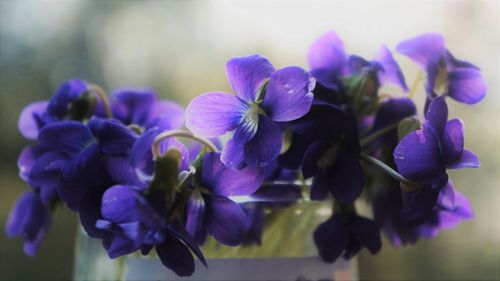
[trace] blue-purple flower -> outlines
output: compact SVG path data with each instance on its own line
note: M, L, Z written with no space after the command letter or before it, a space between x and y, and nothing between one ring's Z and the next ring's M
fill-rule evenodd
M65 119L70 111L72 103L76 101L80 96L88 90L88 82L78 79L72 79L62 83L56 91L53 97L48 101L40 101L34 102L24 108L20 115L18 122L18 126L19 130L24 137L28 139L35 140L39 132L45 125Z
M440 191L437 202L428 214L417 219L411 220L407 220L401 217L401 212L403 208L402 196L402 192L397 182L391 180L391 184L380 186L374 191L374 195L372 199L373 205L374 217L375 221L383 231L388 238L392 245L398 247L416 243L420 237L428 238L433 238L442 230L450 229L456 226L460 221L471 219L473 215L472 209L466 197L459 192L453 189L451 181Z
M114 118L119 120L126 125L136 125L144 131L151 128L156 127L161 131L179 129L184 125L184 109L174 102L166 100L159 100L156 93L152 90L146 89L121 89L112 93L110 99L110 106Z
M446 185L449 180L445 169L476 168L480 166L479 160L474 153L464 148L464 130L463 123L458 119L448 120L448 108L443 97L438 97L431 103L427 113L424 128L410 133L403 138L394 150L394 160L400 173L408 179L414 182L428 186L428 188L423 188L403 193L405 197L404 203L406 206L402 213L409 219L414 219L431 210L438 197L440 189Z
M408 88L401 70L387 46L382 45L375 54L372 61L368 61L359 56L353 55L348 56L345 50L343 42L337 34L332 31L323 35L314 42L310 48L308 54L308 59L312 74L320 83L328 88L339 91L342 87L340 77L351 75L358 73L363 69L369 68L375 71L378 79L381 84L394 84L407 92Z
M40 244L50 227L52 222L52 216L50 208L48 206L44 205L39 196L34 191L27 191L17 201L10 213L7 221L6 228L7 235L10 237L20 236L24 241L24 252L30 256L34 256Z
M216 240L225 245L234 246L241 244L245 236L248 226L248 221L245 213L239 205L228 197L233 196L243 196L253 194L260 186L264 177L262 168L249 167L239 170L234 170L226 167L220 160L220 153L209 152L205 154L202 162L200 180L200 186L194 186L186 210L186 228L192 235L199 244L203 244L208 234L212 235Z
M206 137L215 137L233 131L233 137L224 147L221 158L226 166L240 169L246 166L261 166L278 157L282 144L282 136L279 126L274 122L282 122L297 119L308 112L313 100L312 90L316 82L303 68L292 66L275 70L272 64L264 57L257 55L234 58L228 61L226 67L228 80L236 95L220 92L212 92L201 95L191 101L186 110L187 127L196 134Z
M403 41L397 45L396 50L400 53L407 56L417 64L420 68L426 72L427 76L426 90L428 95L428 99L431 100L439 95L449 96L459 102L470 104L474 104L483 99L487 91L487 85L485 80L478 67L468 62L456 59L446 47L443 36L439 34L429 33L417 36Z
M122 185L115 185L107 190L103 196L101 209L102 219L96 222L97 228L107 231L109 235L104 238L104 245L110 257L114 258L134 252L140 249L145 256L154 246L162 263L180 276L190 276L194 271L194 260L191 251L204 263L206 262L197 245L187 232L180 225L173 222L169 222L165 219L167 207L164 199L164 194L157 194L151 193L147 196L130 186Z

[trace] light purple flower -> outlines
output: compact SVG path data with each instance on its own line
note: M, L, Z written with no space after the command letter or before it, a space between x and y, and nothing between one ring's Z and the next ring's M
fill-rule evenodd
M471 63L454 58L450 51L446 48L443 36L439 34L429 33L417 36L403 41L397 45L396 50L400 53L408 57L427 73L427 78L426 91L430 100L439 95L449 96L459 102L470 104L474 104L483 99L487 91L487 85L485 79L481 73L480 69Z
M279 127L275 122L289 121L297 119L307 113L312 103L313 96L311 92L316 82L306 71L299 67L291 66L276 70L266 58L258 55L252 55L230 59L226 66L228 80L234 91L235 95L222 92L214 92L206 93L192 100L186 109L187 127L196 134L205 137L214 137L222 135L228 132L234 132L232 139L224 147L221 158L226 166L241 169L246 165L251 166L261 166L277 157L280 151L282 143L282 135Z
M331 89L337 90L341 88L341 84L340 77L352 75L358 73L364 68L370 68L376 71L378 80L382 84L394 84L407 92L408 90L403 74L399 66L393 57L391 52L386 45L381 45L375 54L372 61L368 61L359 56L353 55L348 56L342 40L335 32L331 31L323 35L314 42L310 48L308 54L308 59L311 70L311 74L323 85Z
M241 170L235 170L225 167L220 158L220 153L209 152L205 154L202 162L200 186L195 186L192 194L188 202L186 210L187 217L186 222L186 228L199 244L203 244L208 234L212 235L216 240L223 244L231 246L236 246L243 242L245 237L249 222L245 213L240 206L229 198L231 196L243 196L252 194L259 188L264 178L264 172L262 168L248 167Z

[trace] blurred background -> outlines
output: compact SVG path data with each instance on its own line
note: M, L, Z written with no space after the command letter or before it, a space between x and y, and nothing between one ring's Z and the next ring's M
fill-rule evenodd
M54 225L34 259L23 255L21 239L10 240L5 236L4 228L8 213L15 200L27 187L17 176L16 159L22 148L28 144L17 131L17 119L22 108L33 101L49 99L59 84L68 78L79 77L102 86L110 91L119 87L132 86L153 87L164 98L175 100L185 106L195 96L207 91L230 89L225 77L225 63L230 57L259 53L269 58L275 66L296 65L307 67L306 54L311 42L325 32L335 29L343 39L349 52L370 58L381 42L392 48L401 40L425 32L438 32L445 35L448 48L458 57L480 66L489 84L489 95L473 108L450 101L450 116L459 116L466 123L466 146L481 156L482 169L462 171L451 175L457 188L469 197L475 210L475 219L461 224L454 230L441 233L436 239L419 241L416 245L399 249L392 248L386 240L379 256L372 256L363 251L358 260L361 280L500 280L500 160L500 70L500 1L205 1L1 1L0 6L0 248L0 280L32 279L41 280L66 280L71 278L76 222L76 215L66 210L57 210ZM405 58L396 56L407 74L407 82L412 82L418 69Z

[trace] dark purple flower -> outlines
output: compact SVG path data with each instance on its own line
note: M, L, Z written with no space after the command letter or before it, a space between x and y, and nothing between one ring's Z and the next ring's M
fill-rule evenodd
M358 158L360 150L355 117L350 113L338 107L330 105L314 105L309 113L303 117L289 124L292 129L297 133L308 139L309 143L303 155L302 166L302 170L304 178L309 178L314 177L311 192L311 198L314 200L324 200L330 192L337 200L346 203L354 201L361 194L364 183L364 175L363 170Z
M184 123L184 109L174 102L165 100L159 100L156 93L152 90L144 89L122 89L112 93L110 100L110 106L113 114L113 118L120 120L124 125L136 125L145 130L156 127L161 131L168 130L178 129L182 127Z
M333 31L325 34L316 40L310 48L308 54L308 59L311 70L311 74L323 85L331 89L338 90L342 89L341 84L340 77L351 75L358 73L365 68L373 69L377 74L377 78L381 84L389 83L398 86L406 92L408 88L401 70L387 46L382 45L376 53L372 61L368 61L358 56L353 55L349 56L346 54L343 42L337 34Z
M220 153L209 152L205 154L202 162L201 173L200 186L195 186L186 208L186 228L199 244L203 244L208 234L212 235L216 240L225 245L234 246L238 245L243 241L248 225L247 217L244 212L238 204L229 198L231 196L245 196L254 193L260 186L263 180L263 170L259 168L247 167L240 170L234 170L226 167L220 160Z
M63 82L59 87L52 98L48 101L40 101L34 102L24 108L20 115L18 122L18 129L25 138L35 140L40 130L46 125L50 123L63 120L67 116L73 102L77 100L81 95L87 91L89 85L85 81L77 79L74 79Z
M464 148L464 132L463 123L457 119L447 121L448 109L443 97L438 97L431 103L427 113L424 128L410 133L403 138L394 150L394 160L400 173L409 180L429 187L402 193L404 206L403 215L408 219L414 219L431 210L437 200L441 188L445 186L448 181L446 169L475 168L480 166L479 160L475 154Z
M41 242L45 236L51 225L52 217L50 209L43 204L39 196L35 192L26 192L19 198L11 211L7 221L6 228L7 235L10 237L20 236L24 241L24 252L30 256L34 256Z
M429 238L433 238L442 230L446 230L455 226L462 220L467 219L471 219L473 215L471 206L466 197L457 191L454 191L450 181L441 191L437 202L430 213L417 219L411 220L406 220L401 217L401 212L403 209L402 192L397 181L391 180L389 185L380 186L374 191L374 195L372 199L373 205L374 217L375 221L383 231L393 245L399 247L404 245L416 243L420 237Z
M145 255L154 247L162 263L180 276L190 276L194 271L194 260L190 250L204 263L206 262L197 245L184 229L174 223L168 223L166 219L165 204L162 194L155 195L152 201L147 197L131 186L117 185L108 189L104 194L102 200L101 212L103 219L96 221L97 228L107 231L109 235L104 238L104 245L110 257L113 258L131 253L141 249Z
M342 256L346 259L349 259L357 254L362 248L366 248L373 254L379 253L381 246L381 240L379 230L377 226L372 220L359 216L355 214L351 214L346 217L335 213L332 217L325 222L319 225L314 232L314 241L317 248L322 259L327 262L332 263L338 258Z
M220 92L212 92L201 95L191 101L186 110L187 127L195 133L205 137L215 137L234 131L233 137L225 146L222 153L222 160L227 166L242 169L245 165L252 166L260 166L277 158L281 149L282 139L280 128L275 122L290 121L298 118L307 113L311 105L313 98L312 90L316 82L304 69L294 66L275 70L272 64L265 58L258 55L234 58L229 61L226 66L228 79L236 95Z
M400 53L407 56L422 68L427 74L427 78L426 91L430 100L439 95L449 96L459 102L470 104L474 104L483 99L487 91L487 84L479 68L472 64L467 62L455 59L445 45L443 35L430 33L420 35L401 42L395 49Z
M448 114L448 108L443 97L437 97L431 104L426 116L426 122L423 129L415 131L405 136L396 147L394 153L394 159L400 173L408 179L419 183L432 184L440 180L446 172L446 169L471 168L476 168L480 165L479 160L475 154L464 148L464 130L463 123L458 119L453 119L447 122Z
M92 118L87 126L79 122L73 121L68 121L53 123L46 126L39 132L38 139L40 146L52 151L56 156L67 158L63 164L59 160L57 167L60 171L63 183L58 186L58 193L60 197L71 209L78 210L78 204L84 193L93 187L105 184L108 177L103 159L108 156L127 157L129 152L137 137L134 132L128 129L115 120L106 120L98 118Z

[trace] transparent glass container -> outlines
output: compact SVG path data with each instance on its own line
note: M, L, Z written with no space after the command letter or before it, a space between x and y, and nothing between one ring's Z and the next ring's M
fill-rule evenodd
M74 280L229 280L295 280L357 280L357 266L355 258L348 261L340 259L333 264L325 263L319 258L313 240L312 235L317 226L329 218L331 214L332 201L319 202L303 201L283 207L265 209L264 224L264 231L261 245L229 247L218 244L215 240L209 239L201 249L207 259L208 268L204 267L200 262L196 260L196 269L192 277L178 277L171 271L163 266L158 258L151 256L144 257L139 254L135 254L113 260L108 257L101 244L100 240L89 238L82 229L77 240L74 274Z

